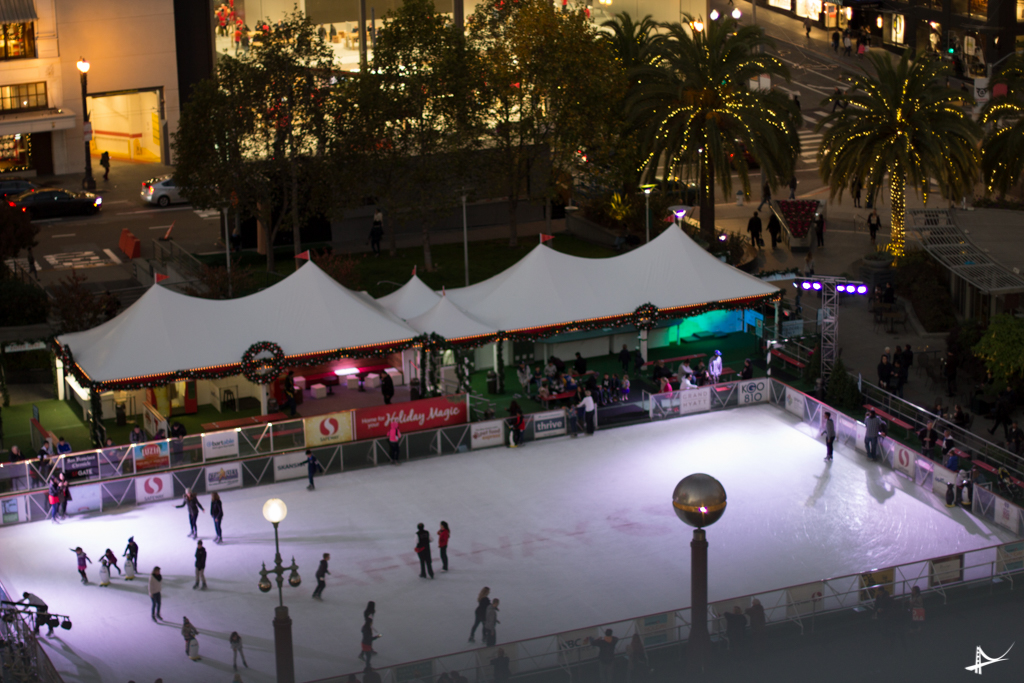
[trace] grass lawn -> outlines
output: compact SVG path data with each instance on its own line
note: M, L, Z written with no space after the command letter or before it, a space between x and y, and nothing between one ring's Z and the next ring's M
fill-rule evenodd
M394 291L398 287L389 283L406 284L415 266L421 279L433 289L450 288L464 286L464 253L462 244L439 244L430 246L435 271L425 272L422 247L399 249L395 257L388 256L386 250L381 257L361 253L353 256L358 262L356 269L359 289L364 289L376 298ZM512 248L505 239L469 243L470 282L475 283L486 279L509 267L524 257L537 244L531 238L523 238L518 247ZM265 274L266 257L253 251L245 251L240 256L241 264L255 269L267 287L295 271L292 248L277 248L276 253L276 275ZM616 255L613 250L588 243L569 235L561 234L547 244L558 251L576 256L591 258L604 258ZM223 254L205 254L196 257L208 265L223 266L225 261ZM314 252L328 245L312 246Z
M30 430L31 432L32 405L38 406L40 414L40 423L59 437L63 436L76 451L92 447L90 432L77 410L65 401L53 399L32 403L13 405L2 409L4 446L9 449L11 445L18 445L24 454L32 453Z

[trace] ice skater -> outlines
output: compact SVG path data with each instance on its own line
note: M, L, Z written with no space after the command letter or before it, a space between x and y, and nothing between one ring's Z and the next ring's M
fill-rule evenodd
M207 556L207 552L203 545L202 540L198 540L195 555L195 583L192 590L199 589L201 583L202 590L207 590L207 585L205 578L205 568Z
M23 592L23 599L18 601L18 603L23 603L30 607L36 608L34 627L35 634L39 635L41 626L45 624L49 628L47 636L53 636L53 626L49 623L48 606L39 596L29 592Z
M57 473L58 479L60 504L59 517L62 520L66 519L67 515L66 511L68 502L73 499L70 490L69 483L64 472L61 471Z
M368 616L364 618L364 623L361 629L361 650L358 658L364 661L367 667L370 667L372 655L377 654L373 647L374 641L381 636L374 631L372 624L372 617Z
M722 355L720 350L715 350L714 354L709 363L708 372L711 384L717 384L720 380L723 369Z
M151 617L154 622L158 622L162 620L161 611L161 602L162 576L160 572L160 567L156 566L152 572L148 584L148 592L151 599Z
M835 427L831 412L826 410L824 426L821 435L825 436L826 446L827 452L824 461L830 464L833 460L833 444L836 436Z
M489 647L495 646L496 642L496 625L500 623L497 617L499 609L500 600L496 597L487 608L483 628L485 645Z
M195 652L193 652L192 644L195 640L198 633L197 629L190 622L187 617L183 617L183 625L181 629L181 633L185 641L186 654L194 661L199 660L198 651L198 644L196 640Z
M86 563L92 563L91 559L90 559L81 547L77 547L69 550L76 553L78 573L80 574L83 585L88 584L88 581L86 573Z
M116 556L111 549L107 548L104 556L110 566L113 566L117 571L120 576L122 573L117 560Z
M190 532L189 537L194 539L197 538L197 518L200 510L205 511L198 499L198 496L193 492L191 488L187 488L184 494L182 503L175 508L187 507L189 516Z
M484 586L478 595L478 599L477 606L474 613L475 619L468 642L475 643L475 633L478 626L484 623L486 616L487 609L491 602L489 598L490 591L489 587Z
M388 433L388 437L390 448L389 457L392 464L399 465L400 446L401 432L398 420L393 418L389 424Z
M448 563L447 548L450 535L450 529L448 523L445 521L440 521L440 528L437 533L438 535L438 544L440 557L442 561L442 567L443 571L448 571Z
M325 576L330 574L328 567L330 557L330 553L324 553L318 567L315 576L317 580L317 586L312 596L315 599L322 599L322 593L326 585L326 581Z
M213 491L211 499L211 508L210 513L214 523L216 535L215 540L216 543L223 543L221 525L223 517L223 506L219 494Z
M131 563L135 572L139 571L137 562L138 556L138 546L134 539L134 535L128 539L128 540L125 550L122 556L127 558L127 563Z
M233 631L229 637L229 641L233 654L233 667L236 672L237 670L237 660L240 655L245 668L249 668L248 667L244 654L242 640L237 631Z
M592 436L595 428L595 420L594 420L596 408L595 403L590 391L586 391L582 400L575 408L582 409L584 413L585 430L586 436Z
M311 450L306 450L307 460L306 458L309 485L307 486L307 490L315 490L314 477L317 472L325 472L322 466L313 454Z
M421 572L419 578L427 578L428 572L430 578L434 579L434 573L432 567L432 563L430 546L431 540L429 532L426 531L423 523L417 524L417 545L415 549L419 559Z

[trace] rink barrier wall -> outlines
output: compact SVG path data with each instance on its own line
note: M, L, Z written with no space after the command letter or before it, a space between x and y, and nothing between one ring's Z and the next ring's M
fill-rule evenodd
M1011 586L1024 575L1024 540L846 575L710 602L706 614L709 634L715 647L728 649L731 645L727 636L724 614L737 605L744 611L757 599L764 609L767 629L794 627L800 635L815 630L816 619L847 613L864 613L872 610L877 589L883 587L897 600L907 599L916 585L928 604L946 603L951 591L959 588L1008 582ZM597 649L589 645L589 639L598 639L609 627L621 641L617 654L623 654L634 633L639 634L646 650L685 646L689 636L692 619L691 609L687 607L520 640L375 669L384 683L411 683L418 680L430 680L443 673L456 671L472 680L484 683L494 680L491 661L499 647L504 649L513 675L546 670L563 670L571 678L587 680L581 669L595 667ZM344 683L350 674L361 675L358 670L308 683Z
M45 520L49 509L44 482L58 469L65 471L72 483L68 514L76 515L181 497L187 487L200 494L235 487L252 487L305 476L305 466L296 462L307 447L307 435L329 416L317 416L160 441L73 453L50 459L47 468L32 460L0 466L0 482L7 481L17 492L0 496L0 525ZM826 409L836 415L837 441L864 453L863 424L796 389L773 378L754 378L662 394L642 393L638 412L653 421L768 402L787 410L818 431ZM508 444L509 425L501 419L406 432L400 439L400 460L410 460ZM389 441L379 438L309 447L329 475L389 462ZM883 461L893 469L944 499L945 492L936 482L950 481L953 475L931 460L888 437L879 443ZM1024 536L1024 513L1018 506L977 485L972 510L978 516L1000 525L1018 536ZM527 415L524 442L563 435L570 429L570 417L564 408ZM594 422L600 427L602 410L598 407ZM342 430L341 438L350 438L354 430Z

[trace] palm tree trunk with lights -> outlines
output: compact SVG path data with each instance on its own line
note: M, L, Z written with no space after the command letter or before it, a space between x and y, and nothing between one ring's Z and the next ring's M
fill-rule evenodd
M890 251L894 257L899 257L904 253L905 237L906 191L906 179L894 168L890 168L891 229L890 242Z

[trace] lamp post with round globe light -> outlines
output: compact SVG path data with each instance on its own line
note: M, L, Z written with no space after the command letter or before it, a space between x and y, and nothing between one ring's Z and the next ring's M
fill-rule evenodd
M279 595L279 606L275 608L275 616L273 620L277 677L277 683L295 683L291 620L288 613L288 608L284 606L282 589L285 572L289 572L288 583L293 587L298 587L301 582L294 556L289 567L284 567L279 547L278 525L287 516L287 507L283 501L275 498L267 501L263 507L263 517L273 524L275 535L275 567L268 571L264 562L260 574L259 589L263 592L268 592L273 588L267 574L275 574Z
M708 475L697 473L682 479L677 485L673 493L673 508L681 521L695 528L691 545L691 624L688 645L688 664L692 673L703 669L707 662L710 640L707 628L707 594L708 590L707 561L708 545L703 527L711 525L721 517L726 507L726 493L720 482Z
M77 63L77 67L81 75L82 106L83 112L83 131L85 155L85 177L83 180L83 188L87 190L93 190L97 187L92 172L89 123L89 116L87 108L87 74L90 68L90 63L81 57Z

